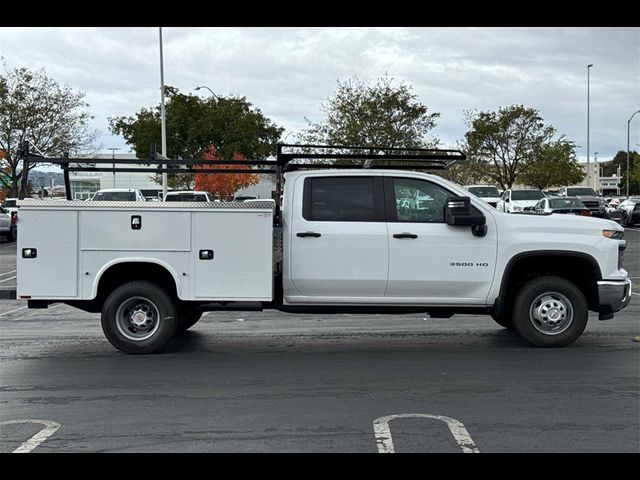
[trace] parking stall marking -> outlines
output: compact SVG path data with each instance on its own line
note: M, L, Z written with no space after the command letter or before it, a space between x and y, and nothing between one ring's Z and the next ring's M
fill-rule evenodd
M11 271L0 273L0 277L13 273L17 272L17 270L13 270Z
M464 453L480 453L462 422L446 416L427 414L398 414L380 417L374 420L373 424L374 432L378 449L378 453L395 453L395 450L389 424L393 420L401 418L425 418L434 419L446 423L452 435Z
M12 310L6 312L0 313L0 316L3 316L8 315L17 311L19 311L28 308L28 306L25 306Z
M13 276L2 280L0 280L0 283L6 282L11 280L16 279L16 276Z
M29 419L25 420L20 420L4 421L0 422L0 425L22 424L27 423L44 425L45 428L42 429L23 443L15 450L11 453L29 453L40 445L58 430L62 426L59 423L47 420L38 420Z

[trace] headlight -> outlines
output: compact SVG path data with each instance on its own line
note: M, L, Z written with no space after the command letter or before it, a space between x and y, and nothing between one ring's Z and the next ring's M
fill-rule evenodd
M599 199L600 205L601 206L606 206L606 201L602 198Z
M602 230L602 235L607 238L619 240L619 239L623 239L624 233L624 231L618 230Z

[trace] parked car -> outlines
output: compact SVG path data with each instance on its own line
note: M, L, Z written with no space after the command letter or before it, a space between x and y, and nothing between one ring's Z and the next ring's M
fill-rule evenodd
M211 200L207 192L199 191L173 191L167 193L164 199L165 202L210 202Z
M509 189L504 192L496 208L500 211L507 213L520 213L524 211L526 207L534 207L541 198L546 198L543 192L538 189Z
M625 200L614 210L610 211L610 218L620 223L625 227L630 227L640 222L640 197L632 197Z
M17 203L18 199L16 198L6 198L2 205L8 212L11 215L17 212L18 210Z
M464 188L471 193L486 202L491 206L496 207L499 200L501 196L498 190L495 186L489 185L468 185L463 187Z
M146 201L146 199L138 189L110 188L112 189L103 189L96 192L91 199L91 201Z
M588 216L592 216L591 212L579 199L571 197L553 197L551 198L546 198L542 199L535 205L534 209L535 213L552 213L576 215Z
M562 187L559 191L559 196L564 197L575 197L581 200L586 207L590 210L593 216L604 218L608 218L608 213L606 210L606 202L604 198L599 196L595 191L595 190L589 187Z
M16 214L11 214L5 207L0 207L0 235L6 236L7 240L11 242L15 241L17 237L17 231Z

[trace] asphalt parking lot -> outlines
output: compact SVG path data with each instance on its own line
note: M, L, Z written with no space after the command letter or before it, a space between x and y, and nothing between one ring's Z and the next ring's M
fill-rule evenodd
M538 349L529 346L516 335L498 326L489 317L455 316L450 319L426 319L421 315L291 315L278 312L227 312L207 314L191 331L174 339L162 354L129 357L115 350L103 337L97 316L58 303L46 310L28 310L21 301L0 301L0 452L24 451L43 452L369 452L640 452L640 344L632 340L640 334L640 228L626 232L628 246L624 264L637 287L630 306L610 321L599 322L593 313L583 337L566 349ZM15 244L0 243L0 286L9 286L15 273Z

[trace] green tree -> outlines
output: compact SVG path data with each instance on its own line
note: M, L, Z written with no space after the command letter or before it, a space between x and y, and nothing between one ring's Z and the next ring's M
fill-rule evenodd
M95 131L90 128L89 122L92 118L88 112L89 105L84 101L85 93L73 91L69 86L61 86L54 80L47 76L44 70L33 71L26 68L9 69L3 58L2 63L4 72L0 72L0 152L0 168L4 175L0 175L0 186L7 189L13 197L17 195L19 186L24 178L28 178L28 171L24 170L22 162L16 155L19 143L28 141L45 155L52 156L60 156L66 152L73 154L85 153L91 146L95 138ZM31 165L28 170L35 167Z
M411 90L410 86L404 83L394 85L393 79L384 75L373 84L365 84L354 77L343 82L339 81L335 95L320 106L327 118L323 121L316 124L306 119L310 127L299 136L303 141L309 143L352 146L378 146L394 148L411 147L436 147L440 140L428 134L435 126L440 113L430 113L428 109Z
M276 125L243 97L225 97L216 95L203 99L195 95L181 93L174 87L166 86L165 91L167 96L166 107L167 156L171 158L179 157L189 159L201 158L211 143L217 145L222 158L231 158L237 151L252 160L262 160L275 153L276 145L284 130ZM143 108L132 116L109 118L110 128L113 133L122 135L127 143L133 147L138 158L148 158L151 144L161 145L160 114L160 105L149 108ZM187 188L193 179L193 174L172 174L169 183L177 188Z
M607 162L600 162L604 176L610 177L614 175L618 175L618 171L620 172L619 179L620 177L619 184L622 193L625 193L626 186L627 164L627 151L618 151L612 160ZM629 163L630 179L629 186L631 195L640 193L640 184L638 184L639 179L635 178L634 173L640 164L640 154L635 151L631 151L629 155Z
M533 186L542 190L552 187L559 187L565 185L573 185L582 181L586 175L585 171L577 162L575 155L575 144L562 138L550 143L542 146L539 151L536 151L533 160L525 163L518 177L518 182L525 185Z
M497 111L467 112L467 120L470 130L466 133L463 148L472 162L476 162L479 167L491 181L505 189L511 188L520 174L528 168L533 172L537 170L531 165L537 161L547 162L547 156L554 158L556 163L571 163L575 156L575 144L561 137L555 140L556 128L545 123L538 110L518 105L506 106ZM566 179L554 177L553 182L568 183L571 175ZM571 174L572 168L567 168L566 172Z

